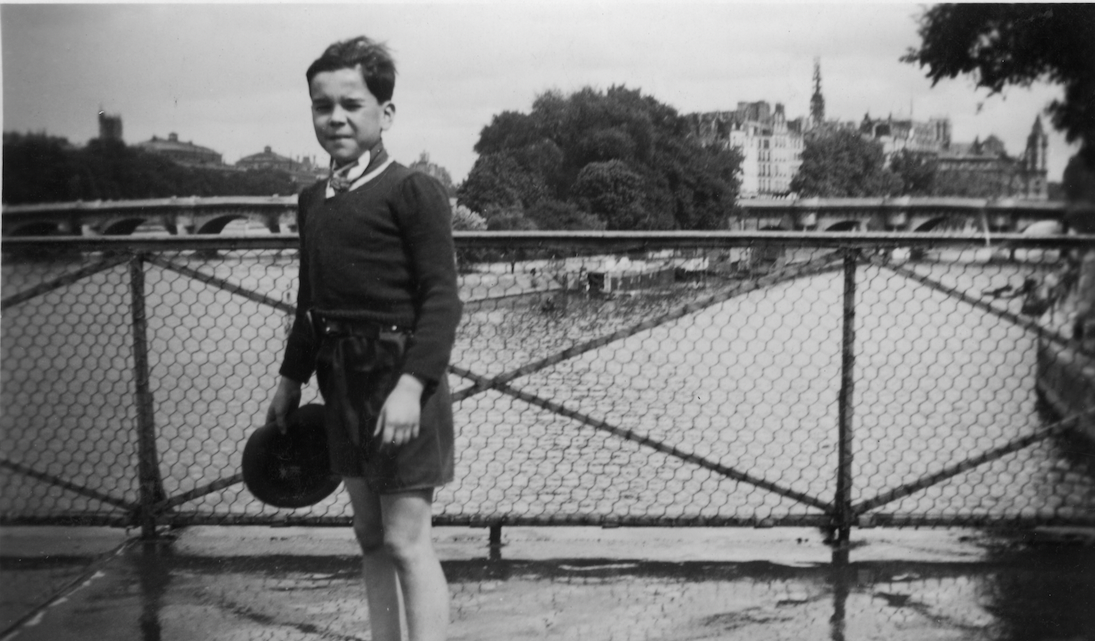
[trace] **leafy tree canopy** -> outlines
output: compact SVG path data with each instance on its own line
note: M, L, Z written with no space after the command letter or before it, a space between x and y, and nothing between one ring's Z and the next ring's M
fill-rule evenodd
M459 201L474 210L485 212L494 205L508 211L520 208L529 222L546 229L710 229L723 227L738 195L737 172L741 159L736 151L705 147L692 137L686 120L670 107L636 91L618 85L602 92L588 87L567 96L552 90L537 97L529 114L507 111L495 116L482 131L475 150L480 156L457 193Z
M803 196L838 197L867 197L892 195L901 192L902 181L885 167L885 159L882 147L879 142L866 139L857 132L844 129L825 131L806 139L802 155L802 163L791 183L791 190Z
M479 214L462 205L457 205L452 212L452 229L458 231L478 231L487 229L487 223L485 218Z
M1035 80L1045 80L1063 86L1064 100L1054 100L1047 109L1055 126L1064 132L1068 141L1081 141L1081 156L1088 167L1095 168L1095 13L1095 4L975 4L940 4L927 9L920 19L921 46L908 51L901 60L928 68L927 76L936 84L943 78L953 78L961 74L973 74L977 84L993 93L1001 92L1007 85L1029 86Z
M938 163L934 154L912 152L904 148L893 155L890 161L890 170L901 182L900 194L914 196L927 196L934 195L935 182L938 174Z
M1063 173L1062 186L1065 198L1070 201L1084 201L1095 203L1095 169L1085 165L1078 155L1071 158Z

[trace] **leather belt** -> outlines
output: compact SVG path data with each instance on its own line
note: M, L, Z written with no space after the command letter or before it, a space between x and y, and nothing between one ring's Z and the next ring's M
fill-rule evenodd
M412 333L411 329L398 325L380 323L372 320L350 319L326 317L311 311L310 316L312 325L317 337L341 337L354 336L377 340L383 333L408 335Z

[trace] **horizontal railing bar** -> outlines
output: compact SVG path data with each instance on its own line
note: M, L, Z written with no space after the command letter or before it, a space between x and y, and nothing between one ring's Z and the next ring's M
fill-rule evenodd
M126 250L136 252L174 251L253 250L299 250L299 237L295 234L239 235L223 234L196 234L179 236L100 236L78 237L54 236L35 237L7 236L3 237L3 248L5 252L42 248L57 249L69 249L88 252Z
M536 249L596 249L611 251L661 250L703 248L711 249L752 246L839 247L881 248L984 247L984 236L979 233L964 234L928 232L684 231L669 232L623 231L528 231L524 232L454 231L453 236L457 248ZM68 248L83 251L98 251L124 249L134 251L203 250L296 250L300 239L294 234L242 235L201 235L180 236L22 237L4 237L4 251L33 248ZM996 248L1082 248L1095 246L1095 235L1056 235L994 234L991 239Z
M0 301L0 311L25 302L56 289L72 284L92 275L112 268L125 263L130 259L129 255L122 255L101 260L74 271L42 283L28 290L14 294Z
M296 306L245 288L228 280L213 276L192 268L180 265L171 261L155 255L147 255L146 261L167 270L175 272L206 284L212 285L222 290L274 308L292 314L296 312Z
M0 466L24 475L99 501L128 510L133 510L138 507L135 503L131 503L94 490L64 480L56 476L42 472L15 462L0 458Z
M817 197L788 199L784 198L740 198L735 205L736 213L747 215L761 210L818 211L861 209L876 211L925 211L945 210L977 213L986 210L992 212L1008 212L1025 211L1051 214L1067 212L1076 207L1060 201L1002 198L987 198L944 196L918 197L905 196L899 197L876 196L872 197ZM175 196L162 198L5 204L1 212L4 217L32 214L64 212L146 210L180 210L221 209L227 207L239 207L251 210L295 210L298 203L298 195L272 196Z
M1032 320L1024 318L1009 311L999 309L984 301L973 297L955 288L946 285L906 267L887 264L872 258L871 263L917 282L930 288L958 299L985 312L1006 320L1036 334L1040 337L1059 345L1064 346L1085 354L1095 356L1095 354L1085 349L1080 341L1072 340L1040 325Z
M855 232L755 231L597 232L541 231L517 232L453 232L458 247L511 248L603 248L615 251L627 251L705 248L709 249L756 246L892 248L901 247L920 248L968 246L984 247L984 235L977 233L964 234L929 232ZM1095 246L1095 235L1066 235L1042 236L1019 234L999 234L992 237L994 244L1009 248L1042 247L1059 247L1070 248Z
M678 516L604 516L580 514L547 517L505 516L484 516L442 515L432 517L433 526L483 528L495 525L514 527L561 526L631 527L695 526L702 527L751 527L758 528L781 527L822 527L829 522L829 517L824 515L793 515L778 517L731 517L682 515ZM217 515L205 513L173 513L161 516L157 522L162 525L294 525L325 527L345 527L352 523L351 517L309 516L289 514L239 515Z
M788 527L823 528L829 526L829 516L797 515L781 517L708 517L688 515L669 517L643 516L609 517L578 515L545 517L497 516L457 516L439 515L432 518L433 526L483 528L495 525L514 527L563 527L578 526L601 527L751 527L755 528ZM1095 516L1015 516L987 515L919 516L902 513L874 513L859 519L858 528L917 527L976 527L980 529L1011 530L1026 530L1046 526L1072 526L1095 527ZM172 513L157 518L158 524L187 526L294 525L317 527L347 527L353 522L351 517L280 515L218 515L207 513ZM91 514L71 515L7 515L0 515L0 526L41 526L45 525L127 527L131 525L128 517Z
M128 515L116 516L90 513L49 515L22 515L10 514L0 514L0 526L42 526L46 525L81 526L130 527L133 519Z
M684 461L689 462L732 479L737 480L819 509L827 511L831 510L831 504L818 499L737 470L732 467L713 462L695 454L687 452L588 415L568 408L561 404L553 402L504 384L496 384L493 389L561 416L567 417L594 428L642 445ZM454 372L475 382L487 380L482 377L461 368L452 368Z
M1041 526L1095 526L1095 515L1073 516L1034 516L978 515L968 515L920 516L903 513L873 513L859 518L858 528L883 527L976 527L980 529L1031 529Z
M923 477L913 482L879 495L872 499L863 501L852 507L853 514L857 516L880 506L903 498L984 464L998 459L1065 431L1078 428L1082 419L1090 416L1095 418L1095 408L1061 420L1031 434L1019 437L1002 446L988 450L982 454L965 460Z
M830 264L838 255L831 254L792 267L788 267L755 280L737 284L720 292L687 304L669 312L598 338L573 346L562 351L508 372L492 377L454 394L453 401L457 402L495 387L496 383L503 384L553 365L656 327L748 293L809 275L816 275L835 269L835 265Z
M231 476L222 478L180 494L155 503L151 506L154 512L160 512L172 509L177 506L198 498L217 492L242 482L243 480L241 473L236 473Z

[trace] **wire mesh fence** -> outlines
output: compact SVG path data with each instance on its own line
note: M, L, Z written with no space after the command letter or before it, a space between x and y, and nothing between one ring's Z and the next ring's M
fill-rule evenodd
M846 533L852 526L1095 522L1095 476L1083 428L1092 418L1067 404L1040 405L1065 359L1081 363L1064 396L1084 398L1082 369L1094 352L1063 305L1077 296L1085 239L1002 236L990 247L981 239L934 235L730 233L710 234L466 234L457 235L463 315L450 369L457 433L456 481L437 492L434 521L440 524L811 525ZM6 242L3 262L0 511L4 523L92 523L153 528L158 524L349 523L349 502L341 492L306 510L281 510L259 503L243 487L238 469L245 438L265 417L292 315L297 271L295 239L275 236L226 239L188 238ZM314 382L306 388L304 402L319 400Z

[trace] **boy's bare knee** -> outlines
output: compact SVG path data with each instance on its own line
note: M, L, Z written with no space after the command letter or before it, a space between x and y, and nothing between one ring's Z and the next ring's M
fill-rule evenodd
M386 532L383 541L383 546L390 558L398 565L404 567L410 566L419 561L430 552L429 546L424 546L422 541L416 537L403 535L397 532Z
M372 554L378 552L385 551L386 543L383 529L365 522L364 520L355 518L353 526L354 533L364 554Z

